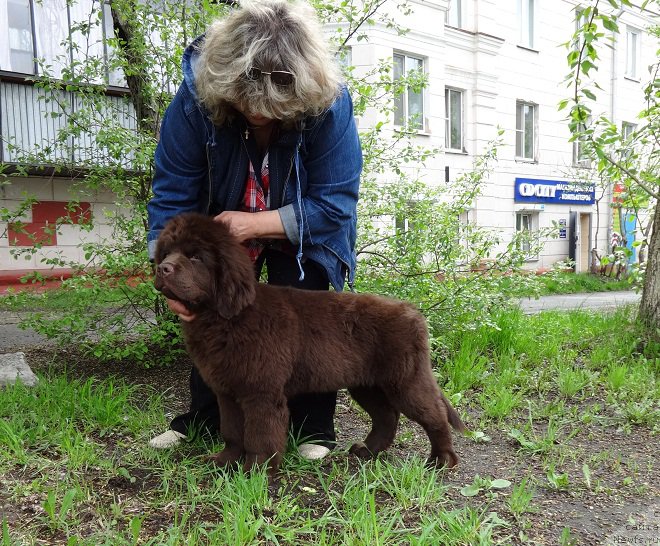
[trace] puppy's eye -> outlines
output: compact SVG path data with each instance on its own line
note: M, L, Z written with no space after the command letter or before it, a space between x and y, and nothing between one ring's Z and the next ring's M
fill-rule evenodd
M195 262L203 262L202 258L200 255L196 254L190 257L190 261Z

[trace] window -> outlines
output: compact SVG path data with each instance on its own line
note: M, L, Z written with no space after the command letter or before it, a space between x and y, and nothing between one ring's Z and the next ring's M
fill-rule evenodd
M518 0L518 9L520 33L520 45L530 48L535 48L535 27L534 23L535 17L535 0Z
M351 67L353 63L352 58L352 46L343 46L337 53L337 60L342 70L346 70Z
M14 72L32 74L41 72L35 58L43 59L50 76L57 78L68 78L71 67L88 58L98 59L102 63L110 58L114 53L109 45L102 39L113 35L113 28L109 2L94 0L49 0L45 1L31 0L0 0L0 69ZM94 78L95 82L105 81L113 85L125 85L123 74L118 70L109 71L106 67L106 73ZM5 19L8 23L8 32L3 32L1 24Z
M575 166L586 167L590 167L592 161L587 144L588 141L585 132L589 130L592 120L591 116L588 117L585 123L580 123L578 129L579 129L579 133L576 139L573 143L573 163Z
M0 1L0 9L6 9L6 13L8 25L8 31L4 38L0 38L0 46L4 51L0 57L0 68L16 72L28 74L35 74L35 61L31 8L29 0L8 0L4 2Z
M464 251L466 256L470 255L472 248L470 244L470 236L473 231L473 225L474 223L471 218L475 215L473 209L467 209L458 214L457 223L457 239L456 243L460 246L462 251Z
M410 222L407 216L401 215L397 215L395 218L395 229L396 233L400 235L405 233L409 231L411 226L410 227Z
M524 211L516 212L516 233L520 238L518 248L527 254L532 252L532 243L536 234L538 222L538 213ZM529 257L533 257L531 253Z
M536 160L536 128L537 106L531 103L518 101L516 105L516 146L515 153L516 157L528 160Z
M464 151L463 140L463 92L455 89L446 88L445 93L445 113L446 117L445 130L445 148L453 150Z
M634 144L630 140L637 128L637 125L632 123L626 122L622 122L621 133L623 144L620 153L623 158L628 159L632 157L633 148Z
M575 12L575 33L579 32L584 26L588 24L589 20L589 10L583 9L585 8L578 7ZM582 35L580 33L577 38L574 42L575 49L579 51L583 45Z
M575 12L576 31L582 28L588 23L589 19L587 15L587 11L582 8L577 8Z
M635 131L637 127L637 125L632 123L627 122L623 122L622 125L622 136L624 141L629 139L631 136Z
M423 98L421 86L422 86L421 79L418 85L408 85L402 93L395 95L394 102L394 124L398 126L407 126L413 129L422 130L424 121ZM424 64L422 59L400 54L395 54L393 59L394 63L393 77L395 82L403 77L415 79L415 83L417 84L416 77L424 77Z
M415 245L416 235L424 230L424 226L420 223L419 212L419 203L413 199L404 204L396 211L394 219L394 225L396 237L396 243L399 247L400 252L405 254L409 244Z
M640 34L638 30L628 27L626 35L626 66L625 75L630 78L635 79L639 79L639 63L640 41Z
M448 9L446 13L446 24L450 26L458 28L462 28L463 19L462 14L462 8L463 0L450 0Z
M114 26L112 16L110 3L106 1L103 4L103 19L104 53L105 59L112 59L117 53L114 47L109 44L107 40L114 37ZM106 77L109 84L120 87L127 87L127 84L123 70L117 67L110 67L107 71ZM175 86L173 93L175 92L176 87Z

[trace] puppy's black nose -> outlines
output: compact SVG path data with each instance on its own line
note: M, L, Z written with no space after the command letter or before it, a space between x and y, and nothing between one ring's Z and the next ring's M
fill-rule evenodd
M158 273L163 276L167 276L174 272L174 268L173 264L165 262L158 265Z

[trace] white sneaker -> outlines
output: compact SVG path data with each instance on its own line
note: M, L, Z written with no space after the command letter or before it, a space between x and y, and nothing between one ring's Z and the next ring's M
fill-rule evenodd
M298 451L301 457L308 460L317 460L322 459L330 453L330 449L325 446L317 444L311 443L305 443L298 446Z
M164 449L172 447L178 444L187 438L187 436L174 430L167 430L167 431L155 437L149 441L149 446L156 449Z

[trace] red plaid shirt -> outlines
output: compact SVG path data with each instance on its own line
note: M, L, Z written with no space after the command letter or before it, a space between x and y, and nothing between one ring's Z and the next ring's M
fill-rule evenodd
M266 153L263 160L261 168L261 184L257 178L251 161L249 162L247 182L241 208L242 211L253 213L268 210L270 205L269 194L269 180L268 153ZM249 256L255 262L265 246L258 239L252 239L244 242Z

